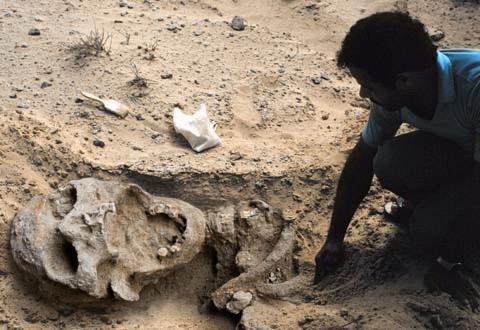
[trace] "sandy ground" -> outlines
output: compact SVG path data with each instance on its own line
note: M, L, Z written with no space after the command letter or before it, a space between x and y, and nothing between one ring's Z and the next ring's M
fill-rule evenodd
M358 88L347 74L335 68L334 56L348 27L359 18L377 10L406 9L423 20L432 32L440 30L446 33L440 47L480 47L480 6L474 2L447 0L428 1L346 0L194 0L172 1L6 0L0 2L0 98L0 324L7 329L63 328L176 329L234 329L237 320L220 313L201 313L199 291L210 278L208 259L203 272L192 274L187 269L179 270L169 286L146 289L139 303L115 303L107 310L80 310L45 301L24 281L11 260L8 242L10 223L16 212L34 195L47 192L69 180L89 176L135 182L154 193L182 198L205 210L222 201L259 197L295 216L299 257L305 274L312 275L313 259L323 242L330 217L336 181L344 161L368 114L368 103L358 98ZM300 294L285 301L260 300L248 316L261 329L363 329L480 328L480 317L454 304L447 295L431 295L423 288L422 279L426 265L410 252L405 234L382 221L381 208L388 196L376 183L355 217L347 237L349 258L344 267L328 277L317 287L305 286ZM172 129L172 111L176 105L191 113L203 102L207 105L210 117L217 123L222 145L199 155L193 152ZM113 35L110 53L80 58L70 47L95 28ZM122 101L133 109L131 115L122 120L100 110L95 104L80 97L81 90ZM247 20L245 31L234 31L228 24L236 14ZM146 81L146 88L128 85L134 77L132 62ZM41 30L38 36L28 35L31 27ZM94 146L95 139L104 141L105 147Z

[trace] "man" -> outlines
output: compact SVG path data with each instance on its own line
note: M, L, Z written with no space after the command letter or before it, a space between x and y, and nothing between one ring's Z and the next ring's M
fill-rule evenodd
M315 283L319 282L323 276L341 265L344 255L343 241L348 226L356 209L368 191L375 173L382 186L406 200L386 214L394 221L407 228L415 251L432 260L432 266L425 278L426 285L433 290L443 290L460 300L468 302L473 309L477 309L479 295L471 281L474 277L463 263L476 252L480 251L480 50L437 50L421 22L404 13L396 12L380 12L360 20L352 26L344 40L337 59L339 67L348 69L359 84L361 97L369 98L373 103L367 123L358 142L347 159L338 184L334 207L326 242L317 255ZM401 123L409 123L419 130L394 137Z

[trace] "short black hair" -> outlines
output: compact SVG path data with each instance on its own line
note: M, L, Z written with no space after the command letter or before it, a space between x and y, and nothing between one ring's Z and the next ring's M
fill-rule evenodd
M423 24L418 20L413 18L407 13L395 11L393 12L379 12L359 20L352 26L347 34L337 55L337 64L341 68L357 67L366 70L372 79L387 86L393 86L398 73L421 71L428 69L435 65L437 47L432 41Z

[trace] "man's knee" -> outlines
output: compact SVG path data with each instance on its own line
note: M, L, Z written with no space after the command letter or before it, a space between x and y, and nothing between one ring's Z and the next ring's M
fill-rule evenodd
M402 181L399 177L400 172L399 165L400 160L398 148L391 141L387 141L384 145L379 148L374 158L373 163L373 168L374 172L380 183L384 188L390 189Z

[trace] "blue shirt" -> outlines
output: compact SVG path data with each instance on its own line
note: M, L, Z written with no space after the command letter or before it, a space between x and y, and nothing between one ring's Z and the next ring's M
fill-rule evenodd
M475 160L480 161L480 50L453 49L437 51L438 87L438 101L433 118L429 120L418 117L406 107L394 112L387 112L380 106L374 105L370 113L368 121L362 132L363 140L372 147L378 147L387 139L392 139L402 123L407 123L419 129L453 141L474 155Z

